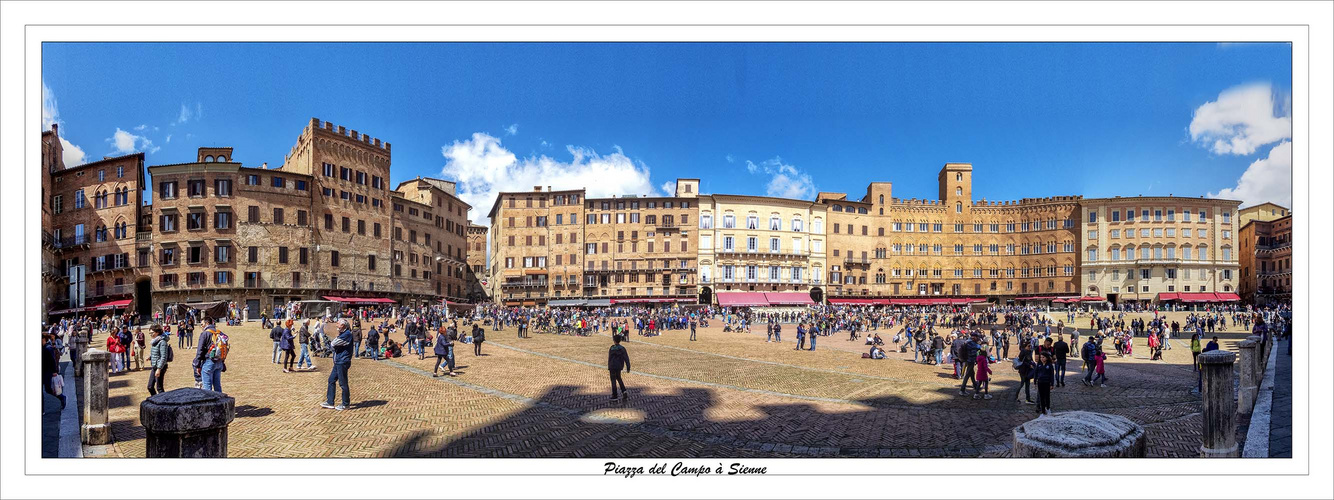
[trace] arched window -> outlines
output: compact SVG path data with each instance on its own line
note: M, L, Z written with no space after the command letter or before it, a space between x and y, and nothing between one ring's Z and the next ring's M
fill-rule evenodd
M961 187L956 187L956 195L960 196L962 195L962 191Z
M884 197L882 193L880 196L879 194L879 203L882 204L884 203Z
M962 203L960 202L956 202L956 213L962 213Z
M962 182L962 173L956 173L956 181Z
M214 157L211 155L207 155L204 160L204 162L212 162L214 161Z

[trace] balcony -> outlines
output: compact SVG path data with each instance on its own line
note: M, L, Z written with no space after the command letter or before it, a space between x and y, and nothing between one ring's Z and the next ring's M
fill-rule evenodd
M674 222L661 221L653 225L658 231L679 231L684 226L679 225Z
M99 290L91 289L87 292L86 298L94 298L109 297L129 294L133 293L133 285L114 285L112 286L106 286Z
M55 242L53 236L50 232L43 230L42 233L42 246L45 248L55 248Z
M870 266L871 260L867 258L861 258L847 257L844 261L847 266L859 265L863 265Z
M78 236L65 237L54 241L54 248L58 250L69 249L80 247L86 248L91 242L91 238L87 235L76 235Z
M545 281L538 281L536 280L530 281L524 280L526 281L508 281L501 284L502 288L546 288L549 282Z

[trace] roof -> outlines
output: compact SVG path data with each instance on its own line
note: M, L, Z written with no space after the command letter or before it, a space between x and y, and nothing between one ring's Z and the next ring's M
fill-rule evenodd
M1289 208L1270 202L1266 202L1241 208L1240 210L1244 211L1248 211L1253 209L1257 209L1266 206L1279 208L1285 210L1290 210Z
M143 152L138 152L125 155L114 157L105 158L100 160L90 162L80 165L72 167L67 167L56 172L66 172L78 170L88 167L117 162L132 157L139 157L140 162L143 162L145 155Z
M1218 198L1212 198L1201 196L1197 197L1175 196L1118 196L1109 198L1082 198L1080 201L1084 203L1095 202L1127 201L1146 200L1159 201L1176 200L1183 201L1187 200L1196 202L1201 201L1211 201L1221 203L1230 203L1240 205L1241 200L1234 200Z
M727 194L711 194L709 195L701 195L700 198L709 197L716 198L742 200L754 200L763 202L768 201L778 201L789 205L804 204L808 206L823 206L823 204L819 204L812 200L797 199L774 197L751 195Z

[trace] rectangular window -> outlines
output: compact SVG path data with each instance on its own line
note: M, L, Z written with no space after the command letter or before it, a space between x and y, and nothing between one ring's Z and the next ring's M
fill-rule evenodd
M280 264L284 264L288 263L288 247L278 247L278 261Z
M230 197L232 194L232 181L229 179L215 179L215 195L222 197Z
M271 180L272 187L279 188L285 188L285 180L283 177L275 176Z
M273 208L273 224L283 224L285 219L284 216L284 210L281 208Z
M248 223L256 223L260 222L259 207L257 206L248 206Z
M330 265L333 267L340 267L340 252L335 250L330 252Z
M217 245L215 248L215 261L218 263L228 263L230 260L230 255L231 247L227 245Z
M249 246L248 249L248 263L257 263L258 259L258 246Z

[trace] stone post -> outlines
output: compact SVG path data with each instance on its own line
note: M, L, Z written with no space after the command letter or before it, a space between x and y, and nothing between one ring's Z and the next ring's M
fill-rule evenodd
M1146 450L1146 434L1141 426L1122 416L1080 411L1060 413L1028 421L1014 429L1012 453L1015 458L1038 458L1059 457L1063 458L1144 457Z
M91 349L81 355L85 370L84 382L85 392L83 399L84 422L81 428L81 436L83 444L90 445L104 445L110 442L108 418L108 365L111 353L103 350Z
M81 330L74 330L70 337L70 356L74 371L76 377L84 377L83 361L82 354L87 352L89 340L88 331L86 328Z
M1257 362L1260 355L1259 345L1256 341L1248 339L1239 343L1240 361L1238 368L1240 375L1240 382L1238 388L1237 403L1238 401L1237 412L1241 414L1249 414L1254 404L1258 389Z
M140 404L140 420L146 432L146 456L150 458L227 458L228 426L234 418L235 399L224 394L196 388L182 388L154 395Z
M1256 344L1257 356L1256 364L1262 366L1266 357L1267 352L1265 348L1266 347L1263 342L1263 337L1258 335L1247 336L1245 340L1251 340Z
M1199 359L1202 368L1203 388L1203 431L1201 456L1205 458L1238 457L1239 451L1236 439L1236 406L1234 402L1235 392L1233 384L1233 366L1236 355L1230 351L1216 350L1200 354Z

